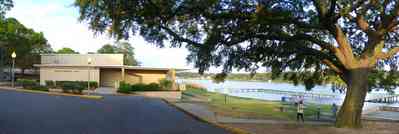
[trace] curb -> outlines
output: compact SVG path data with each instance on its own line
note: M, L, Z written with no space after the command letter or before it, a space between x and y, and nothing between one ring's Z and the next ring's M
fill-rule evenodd
M205 119L193 114L188 111L187 111L184 109L179 107L168 101L164 99L160 99L163 101L167 104L173 107L189 116L198 121L206 123L220 128L224 129L229 132L233 134L250 134L250 133L241 129L232 127L225 125L214 122L209 121Z
M15 88L13 89L8 89L4 87L0 87L1 90L5 90L21 92L30 93L37 93L50 95L57 96L65 96L78 97L86 99L91 99L96 100L103 99L103 96L93 95L78 95L62 93L51 92L41 91L34 90L20 89Z

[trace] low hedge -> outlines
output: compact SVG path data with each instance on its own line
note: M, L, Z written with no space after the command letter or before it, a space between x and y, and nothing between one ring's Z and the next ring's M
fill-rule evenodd
M68 93L81 94L82 92L82 90L87 90L87 81L45 81L46 86L41 86L38 81L34 80L26 79L18 79L17 82L17 84L21 85L24 89L34 90L45 91L49 91L49 88L58 88L64 90L62 91ZM90 89L94 89L98 87L98 83L95 81L90 81Z
M17 79L17 84L21 86L26 89L29 89L35 86L39 85L39 84L36 80L26 79Z
M47 91L48 93L49 89L47 86L36 85L38 86L34 86L30 88L30 90L34 90L43 91Z
M70 93L78 94L82 94L82 90L86 89L85 88L85 85L82 84L82 82L76 81L64 81L60 83L61 87L63 91L63 92Z
M87 81L45 81L46 86L50 88L57 88L62 89L62 88L65 82L66 83L77 83L82 86L85 86L85 91L87 88ZM90 89L93 89L98 88L98 82L94 81L90 81Z
M119 87L117 91L117 92L122 93L130 93L131 89L131 85L122 81L122 82L119 83Z
M45 85L49 88L57 88L56 83L56 81L45 81Z
M145 84L141 83L135 84L130 84L125 82L121 82L119 83L119 87L117 91L117 92L122 93L128 93L136 91L161 91L163 90L159 84L155 83Z
M83 90L87 90L87 81L56 81L56 87L60 87L63 91L64 92L68 93L81 94ZM90 81L90 89L94 89L98 87L98 83L94 81Z
M49 88L45 86L41 86L38 81L29 79L18 79L17 82L17 84L21 85L24 89L32 90L45 91L50 91L47 89Z

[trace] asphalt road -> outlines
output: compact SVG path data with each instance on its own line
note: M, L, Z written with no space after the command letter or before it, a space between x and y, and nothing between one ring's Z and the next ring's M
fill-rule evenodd
M101 100L89 100L76 97L56 96L51 96L43 94L24 93L11 91L0 90L0 134L222 134L227 133L225 130L196 120L158 99L153 99L136 96L106 96Z

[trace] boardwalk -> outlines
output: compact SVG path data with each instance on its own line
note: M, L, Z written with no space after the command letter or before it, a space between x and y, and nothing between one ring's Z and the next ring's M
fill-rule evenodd
M292 91L276 90L270 89L230 89L230 92L239 93L255 92L264 93L279 94L284 95L297 96L301 96L315 98L337 98L337 95L332 94L328 94L316 93L310 92Z
M372 97L366 99L366 102L381 103L395 103L399 102L399 95L397 94L384 94L380 95L375 95Z

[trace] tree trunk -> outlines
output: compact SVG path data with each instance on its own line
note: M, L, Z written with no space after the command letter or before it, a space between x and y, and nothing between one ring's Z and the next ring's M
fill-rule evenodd
M369 69L367 68L362 68L360 69L350 70L344 77L346 83L348 88L347 91L344 102L338 114L336 124L337 127L352 128L360 128L362 127L361 120L362 110L365 99L368 89L368 79Z

